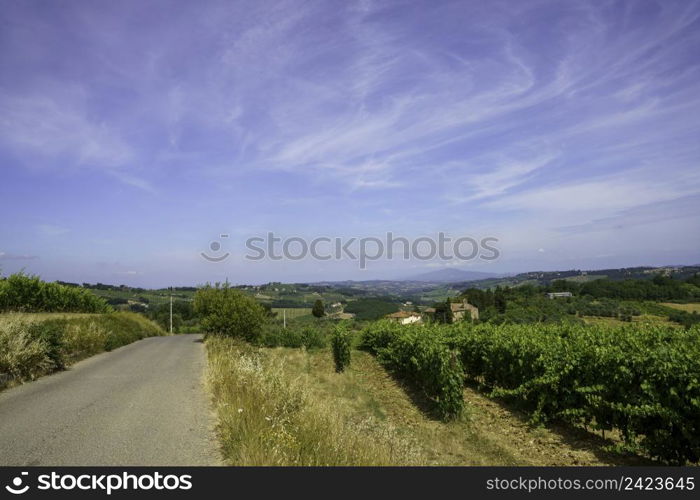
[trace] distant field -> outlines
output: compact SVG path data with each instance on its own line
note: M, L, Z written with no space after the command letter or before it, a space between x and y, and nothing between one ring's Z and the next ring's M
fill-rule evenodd
M277 313L278 318L282 318L284 314L286 314L286 319L292 319L311 315L311 308L272 308L273 312ZM286 310L286 313L282 312Z
M583 283L592 281L600 279L604 279L608 277L605 275L581 275L565 278L566 281L570 281L574 282Z
M516 287L520 286L524 286L528 285L535 286L539 285L538 281L534 279L528 279L530 280L526 280L519 282L512 281L510 282L505 282L505 286L512 286Z
M168 290L147 290L143 292L136 292L128 290L108 289L110 290L90 289L93 293L107 300L114 299L119 299L132 300L136 302L147 302L150 307L169 302L170 296ZM174 300L190 300L194 297L194 292L187 292L175 291L173 295Z
M661 305L669 307L691 313L695 312L700 313L700 303L688 303L684 304L670 303L662 303Z
M336 313L331 317L336 318L342 320L349 320L354 318L356 316L352 313L348 313L342 312L340 313Z
M632 323L656 323L671 326L679 326L678 324L670 321L666 317L648 314L641 315L632 317ZM621 325L630 324L617 318L594 316L584 316L583 318L586 323L590 324L618 326Z
M442 286L432 290L422 293L420 296L421 301L427 303L431 303L440 301L444 301L448 297L453 297L458 295L461 291L452 288L448 286Z

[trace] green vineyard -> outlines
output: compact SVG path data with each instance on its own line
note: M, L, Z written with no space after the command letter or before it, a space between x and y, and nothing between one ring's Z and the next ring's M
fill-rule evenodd
M642 454L673 464L696 462L700 459L700 329L696 326L685 331L664 326L646 325L623 326L543 325L472 325L468 323L407 327L382 321L371 325L363 331L362 346L375 354L385 366L415 382L433 402L443 418L455 417L463 405L461 392L454 382L469 380L477 383L495 397L506 398L530 413L533 424L554 420L603 431L615 431L620 436L618 448Z

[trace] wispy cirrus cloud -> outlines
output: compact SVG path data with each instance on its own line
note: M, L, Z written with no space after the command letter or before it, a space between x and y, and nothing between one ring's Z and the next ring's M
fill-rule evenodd
M36 166L37 161L55 168L67 166L58 162L68 160L68 165L77 168L81 167L94 168L104 167L113 168L125 165L134 157L130 148L108 124L95 119L91 120L73 96L51 96L36 94L8 96L0 94L0 132L1 142L18 157L27 159L25 163L28 167ZM64 102L67 97L74 102Z
M127 253L148 242L155 249L162 241L185 241L183 234L223 231L212 226L230 216L240 232L275 226L326 231L359 231L397 224L419 231L478 226L510 236L512 248L546 248L549 259L571 238L597 226L590 249L596 256L611 253L597 248L614 236L614 220L628 216L641 228L654 226L670 207L692 207L700 190L700 119L700 60L695 53L700 40L700 4L685 1L611 2L342 2L230 2L210 0L202 4L121 2L109 7L78 1L50 9L29 0L2 10L0 96L0 157L6 170L18 179L30 171L53 194L35 210L56 211L75 228L94 215L90 231L98 232L103 219L136 240ZM690 242L693 221L687 217L672 224ZM60 191L72 182L81 194L63 197ZM45 213L34 213L30 221L51 220Z
M692 195L646 204L619 211L608 217L593 220L583 224L560 227L556 229L562 233L588 233L596 231L608 231L672 220L676 221L689 218L700 226L700 213L696 210L700 204L700 195Z
M16 261L35 260L40 258L36 255L24 254L18 254L0 251L0 260L12 261Z
M49 236L57 236L65 234L70 232L70 229L62 226L51 224L40 224L35 227L37 231L40 235Z

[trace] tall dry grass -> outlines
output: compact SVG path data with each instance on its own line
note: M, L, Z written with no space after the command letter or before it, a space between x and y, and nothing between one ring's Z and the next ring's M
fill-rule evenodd
M218 416L218 430L225 459L231 465L311 466L382 465L419 465L420 460L409 443L398 437L391 427L381 424L371 417L359 422L343 419L328 401L314 398L300 380L285 375L283 358L270 356L268 350L257 348L233 339L214 336L207 339L208 364L208 381Z
M104 314L30 314L16 313L0 315L0 388L19 382L35 379L39 376L61 369L75 362L101 352L111 350L149 336L166 334L157 324L138 314L126 312Z
M51 364L46 354L46 347L44 343L30 334L26 324L16 318L10 321L4 321L0 328L0 388L11 381L33 379L48 370Z

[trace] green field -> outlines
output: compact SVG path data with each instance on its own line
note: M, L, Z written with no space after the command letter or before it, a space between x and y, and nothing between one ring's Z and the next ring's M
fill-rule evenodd
M593 275L588 274L582 275L566 278L565 280L580 283L584 283L592 281L599 279L604 279L608 277L605 275Z
M691 313L700 313L700 303L683 303L685 304L677 303L662 303L661 305L669 307L683 311Z
M92 292L108 301L116 299L120 299L134 302L147 304L150 306L155 306L169 302L170 298L170 294L167 289L136 291L132 289L127 288L123 289L111 289L107 290L91 289ZM185 292L177 291L173 293L173 300L192 300L195 292Z
M639 316L633 316L631 319L631 323L655 324L676 327L681 327L677 323L671 322L668 318L661 316L649 314L643 314ZM593 316L584 316L583 319L587 324L596 325L605 325L618 326L629 325L630 323L621 320L617 318Z
M284 315L288 320L302 317L311 316L311 308L276 308L272 307L272 312L277 314L277 319L282 319Z

